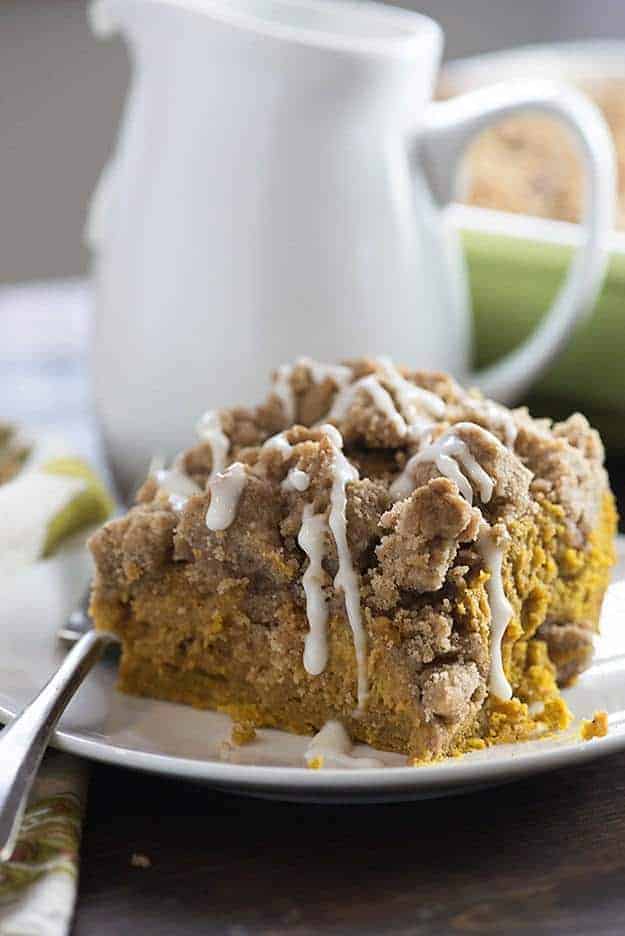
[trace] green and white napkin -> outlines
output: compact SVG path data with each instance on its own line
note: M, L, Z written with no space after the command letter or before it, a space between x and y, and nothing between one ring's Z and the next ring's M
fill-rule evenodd
M66 936L71 924L77 889L81 827L85 807L88 771L84 761L55 751L49 751L40 770L23 819L17 844L9 861L0 862L0 936ZM78 458L59 453L64 448L39 439L29 449L18 473L0 487L0 590L4 581L6 596L22 577L20 570L45 571L44 564L53 563L55 550L69 536L105 520L112 510L112 502L103 484L85 462ZM39 588L53 587L54 575L41 574ZM46 608L54 605L40 596ZM50 621L52 628L61 622Z
M55 751L49 751L35 784L23 820L18 840L11 859L0 864L0 936L66 936L70 928L76 899L81 832L86 800L88 766L78 759Z

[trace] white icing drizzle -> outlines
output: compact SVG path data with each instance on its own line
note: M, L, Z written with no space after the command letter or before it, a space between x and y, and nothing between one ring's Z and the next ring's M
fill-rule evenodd
M415 489L414 469L417 463L419 450L407 460L403 469L390 486L389 492L393 500L397 500L408 497ZM427 446L431 438L431 432L428 430L424 430L420 442Z
M189 498L197 494L201 493L201 489L195 481L174 465L169 469L158 469L153 472L153 476L160 490L168 494L170 506L175 510L179 511L182 510Z
M196 430L198 436L202 441L206 441L211 445L212 459L212 465L209 482L219 473L224 470L230 445L230 441L223 431L218 411L207 411L198 422Z
M166 469L164 459L160 456L153 456L149 468L149 476L153 478L158 486L159 490L169 495L169 504L174 510L181 511L190 497L202 492L198 484L184 472L179 461L179 456L175 461L170 469Z
M466 443L456 435L457 430L468 425L460 423L445 432L437 439L429 444L417 454L416 459L417 463L428 462L434 462L441 474L455 481L461 493L470 504L473 500L473 491L470 483L460 469L460 464L471 480L478 488L482 503L488 503L492 496L494 485L493 481L475 459Z
M334 579L334 587L343 591L347 619L352 631L356 656L358 712L363 710L368 694L367 665L367 641L361 613L358 577L353 567L346 529L347 484L359 478L358 472L343 454L343 438L333 425L326 424L319 427L329 440L333 450L332 471L333 475L328 522L321 516L313 516L311 504L305 506L297 542L309 558L309 565L303 577L307 606L307 616L310 630L305 642L304 667L313 675L318 675L324 670L327 660L327 614L326 599L321 585L323 573L322 565L326 531L329 526L336 544L338 559L338 570ZM292 469L282 483L283 487L304 491L310 483L309 475L298 469ZM293 447L282 432L266 441L264 448L275 448L286 459L291 455Z
M340 722L332 720L327 722L311 740L304 755L307 765L324 768L363 769L384 767L384 763L376 758L366 757L356 757L352 755L353 744L345 728Z
M310 630L306 636L303 660L304 667L310 675L319 675L324 671L327 661L328 652L327 641L327 625L328 613L327 600L323 587L324 573L322 564L324 553L325 538L328 530L327 520L323 514L314 514L312 504L306 504L303 511L302 522L298 536L298 543L309 559L308 566L303 576L302 582L306 598L306 612Z
M336 395L327 418L338 420L344 419L357 393L362 389L368 393L377 409L389 420L401 438L407 434L408 427L402 415L397 409L390 393L381 385L377 376L372 374L359 379L345 387Z
M339 389L346 385L352 379L352 371L348 366L328 364L316 361L308 357L298 357L294 364L282 364L276 370L273 385L274 392L281 401L288 421L293 424L296 414L296 400L292 384L292 376L296 367L304 367L308 370L314 383L319 384L327 379L331 379Z
M478 412L481 410L488 419L493 423L498 423L498 427L503 431L506 446L510 449L514 450L518 429L514 419L512 413L503 406L489 399L483 399L474 404Z
M296 408L295 394L292 387L291 380L293 369L292 365L283 364L277 368L273 382L273 389L275 394L281 401L287 421L293 423L295 418Z
M336 427L324 424L321 428L331 442L334 456L332 468L333 478L330 501L329 526L335 541L338 558L338 569L334 581L334 587L343 591L346 613L352 631L357 665L357 714L363 711L368 695L367 656L367 637L362 621L358 578L353 566L351 554L347 538L346 510L347 502L346 488L348 483L358 480L359 476L357 469L348 461L342 450L343 440Z
M211 492L211 500L206 516L206 526L213 531L221 531L227 529L234 520L240 497L246 482L246 473L244 465L239 462L235 462L225 471L217 474L209 483L208 487Z
M331 379L340 389L344 386L352 379L353 373L350 367L339 364L329 364L316 361L308 357L299 357L296 362L296 366L302 366L308 369L315 384L321 384L325 379Z
M300 492L307 490L310 484L310 476L305 472L297 468L293 468L288 472L287 476L282 482L281 487L285 490L294 490Z
M166 462L164 456L160 455L153 455L150 461L148 469L148 477L154 477L157 471L164 469Z
M410 436L420 436L430 427L431 417L441 418L445 412L445 404L437 395L406 380L395 367L389 359L382 357L377 359L379 373L365 376L344 387L335 397L327 418L339 421L345 417L357 393L364 389L369 395L374 405L389 421L401 439ZM388 384L396 398L382 385L381 380ZM427 419L422 415L423 409L428 415Z
M358 471L348 460L342 451L343 440L339 431L329 423L319 427L331 443L333 454L329 520L312 513L312 505L306 505L297 542L309 558L309 564L303 579L307 603L307 614L310 630L305 643L304 666L314 676L322 672L327 661L327 612L325 596L321 587L323 558L326 532L329 527L336 545L338 561L338 570L334 579L334 588L343 592L346 615L353 635L357 669L357 714L363 711L368 695L367 656L367 636L362 621L358 578L354 568L347 538L346 508L347 504L346 484L359 479Z
M490 654L489 691L500 699L509 700L512 696L512 689L504 673L502 654L502 640L513 614L513 610L505 594L502 577L502 567L504 550L502 543L497 543L494 532L485 521L482 521L476 546L490 575L486 586L491 616L490 629Z
M381 376L390 387L397 401L399 409L409 427L413 429L424 427L425 423L418 410L419 405L430 417L441 418L445 415L445 403L440 397L424 388L417 386L402 376L388 357L382 356L377 359L377 363L381 370Z
M458 423L444 432L434 441L430 441L429 433L423 436L424 447L420 448L408 461L400 475L395 479L390 489L391 496L396 499L407 496L415 489L414 468L421 463L434 463L441 474L455 482L462 496L471 504L473 503L473 491L470 481L474 483L478 489L482 503L487 503L491 500L494 489L494 481L481 466L472 454L467 444L456 434L458 430L474 427L473 423ZM500 446L499 440L486 430L481 430L487 434ZM464 469L465 475L460 466Z
M290 457L293 447L286 437L286 432L281 432L271 437L263 444L263 448L267 450L275 450L281 453L284 460Z
M321 424L315 428L318 428L329 439L334 449L342 453L343 441L342 435L336 427L331 424ZM356 471L355 467L353 470Z

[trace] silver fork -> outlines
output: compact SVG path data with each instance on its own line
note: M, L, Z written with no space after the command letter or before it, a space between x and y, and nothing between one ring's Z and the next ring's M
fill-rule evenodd
M88 592L80 606L70 616L66 624L58 633L59 638L75 644L60 666L40 692L0 733L0 860L8 860L14 848L28 796L47 746L61 715L93 666L108 647L118 642L116 637L105 632L95 631L88 613Z

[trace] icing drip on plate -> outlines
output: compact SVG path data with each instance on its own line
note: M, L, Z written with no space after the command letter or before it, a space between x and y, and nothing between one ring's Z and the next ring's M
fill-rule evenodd
M307 765L313 769L327 768L356 769L377 768L385 766L382 761L372 757L357 757L352 754L353 744L345 728L340 722L332 720L327 722L316 735L312 738L304 755Z
M225 471L216 475L208 484L211 494L210 504L206 516L206 526L213 531L221 531L227 529L233 521L237 510L239 499L246 483L246 474L245 467L239 462L235 462Z
M230 445L230 440L223 430L220 417L218 411L208 411L200 419L196 428L199 439L210 444L212 455L212 464L209 482L219 473L224 470Z
M302 582L306 598L306 612L309 625L309 632L306 637L303 661L304 667L310 675L319 675L324 671L328 658L327 635L328 610L326 597L323 587L324 573L322 565L324 553L325 538L328 530L328 525L324 514L314 515L312 504L306 504L303 511L302 522L298 536L298 543L309 559L308 566L303 576Z
M503 544L497 543L494 532L486 523L482 521L476 546L490 575L486 588L488 596L491 616L490 631L490 648L491 658L489 678L489 689L491 693L504 700L509 700L512 696L512 689L505 675L502 656L502 640L513 614L513 610L505 594L502 576L502 568L504 551Z

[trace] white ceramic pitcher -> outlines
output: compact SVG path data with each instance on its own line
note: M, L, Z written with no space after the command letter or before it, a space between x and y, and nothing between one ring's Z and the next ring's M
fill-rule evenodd
M99 0L92 9L97 31L122 31L133 58L133 79L114 156L104 173L92 206L89 233L95 252L96 304L95 369L97 401L117 475L126 486L140 475L153 451L173 451L188 442L190 428L202 409L263 399L270 369L301 354L332 361L364 354L386 354L405 364L448 370L508 403L517 397L560 348L595 296L604 269L614 196L614 157L606 127L594 106L575 90L541 82L500 85L443 103L430 103L442 48L442 33L435 21L411 12L375 4L324 0ZM453 193L458 160L472 136L495 120L529 107L555 114L571 128L580 145L586 171L585 237L566 281L544 323L522 348L484 373L469 374L471 335L466 274L456 240L443 212Z

